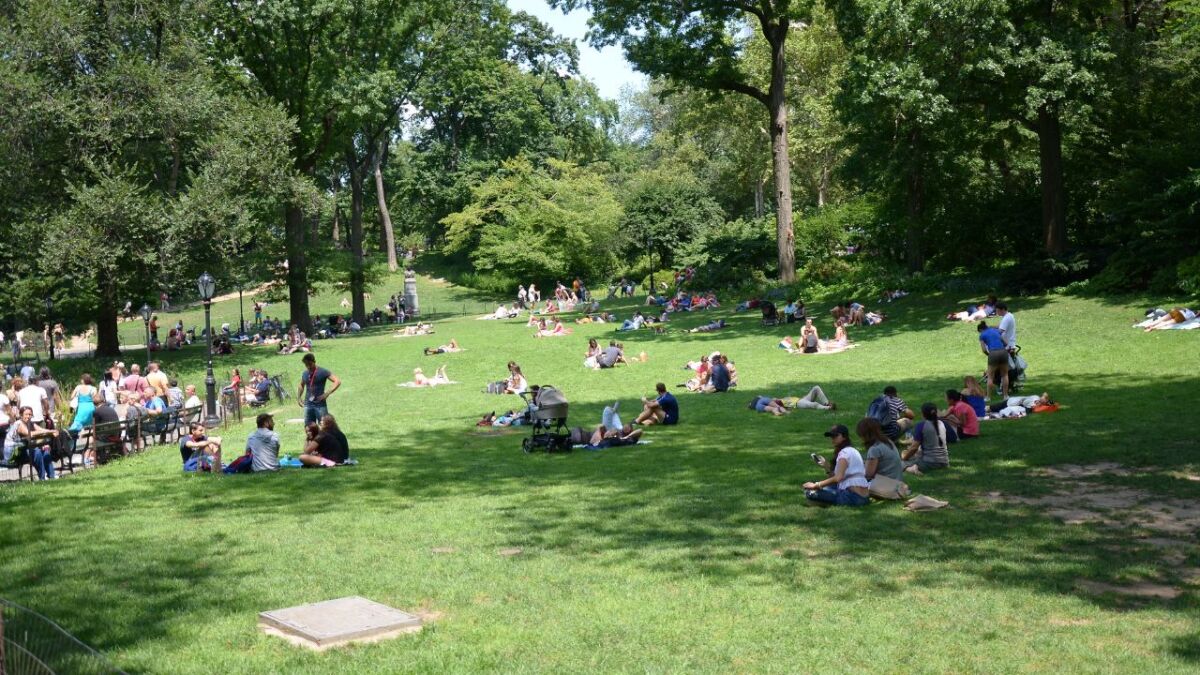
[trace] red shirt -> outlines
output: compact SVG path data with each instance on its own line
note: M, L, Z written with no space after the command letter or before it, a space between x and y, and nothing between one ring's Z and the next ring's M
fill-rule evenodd
M964 435L971 436L978 436L980 432L979 421L977 415L972 407L968 404L960 400L949 407L949 411L958 417L962 424L962 431Z

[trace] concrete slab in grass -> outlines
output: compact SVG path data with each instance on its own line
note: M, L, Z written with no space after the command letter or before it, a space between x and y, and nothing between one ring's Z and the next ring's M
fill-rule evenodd
M358 596L343 598L259 613L259 628L268 634L284 638L294 644L319 651L353 642L374 642L421 630L421 621L419 617Z

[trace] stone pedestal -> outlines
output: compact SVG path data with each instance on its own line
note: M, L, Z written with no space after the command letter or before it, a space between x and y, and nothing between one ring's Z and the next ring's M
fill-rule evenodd
M259 613L258 625L265 633L281 637L294 644L319 651L351 642L374 642L421 630L421 619L414 615L356 596Z
M404 287L404 296L407 313L411 316L415 316L419 315L418 297L415 272L411 269L405 270Z

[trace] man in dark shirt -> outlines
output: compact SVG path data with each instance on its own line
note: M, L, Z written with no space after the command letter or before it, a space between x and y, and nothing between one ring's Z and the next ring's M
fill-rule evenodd
M723 357L717 357L713 363L709 381L709 391L722 392L728 391L730 383L730 377L728 368Z
M679 412L677 399L667 391L665 384L660 382L656 386L657 397L652 400L644 398L642 400L644 405L642 413L635 419L636 423L646 425L658 424L673 425L678 423Z
M321 418L328 414L326 401L340 386L340 380L328 370L317 366L315 356L311 353L306 353L302 360L305 369L300 378L300 383L297 395L298 404L305 410L305 425L318 423ZM332 387L326 392L327 383L332 383Z

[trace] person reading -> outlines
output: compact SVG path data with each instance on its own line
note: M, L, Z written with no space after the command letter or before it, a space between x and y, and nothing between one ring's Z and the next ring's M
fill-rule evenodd
M653 399L642 398L643 406L643 411L635 420L636 424L649 425L657 424L668 425L674 425L678 423L679 417L678 400L668 392L665 384L660 382L656 384L657 397Z

